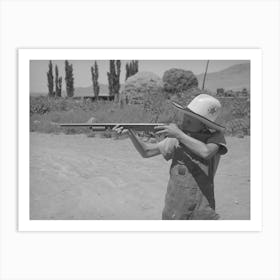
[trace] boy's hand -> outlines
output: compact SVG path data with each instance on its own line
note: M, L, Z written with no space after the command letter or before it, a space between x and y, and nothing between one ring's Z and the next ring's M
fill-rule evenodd
M117 125L111 130L115 131L118 135L129 135L129 131L128 129L124 129L122 126L118 125Z
M159 130L154 134L163 134L168 137L173 138L178 138L182 132L178 127L176 124L170 124L168 125L161 125L154 128L157 130Z

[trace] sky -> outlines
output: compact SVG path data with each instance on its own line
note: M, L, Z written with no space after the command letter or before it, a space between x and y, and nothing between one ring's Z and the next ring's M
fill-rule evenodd
M195 74L200 74L205 71L206 61L200 60L139 60L139 71L147 71L155 73L160 77L162 77L165 71L171 68L179 68L192 71ZM32 60L30 63L30 92L43 93L47 93L47 82L48 60ZM90 67L93 66L94 61L88 60L68 60L73 65L74 79L74 87L88 87L92 85ZM208 68L208 72L216 72L237 64L248 62L243 60L211 60ZM108 84L107 73L109 70L109 60L97 60L99 71L99 83ZM65 89L64 76L65 78L64 64L64 60L53 60L53 69L56 64L59 70L59 75L63 77L63 90ZM127 61L123 60L121 63L121 83L124 83L125 79L125 65Z

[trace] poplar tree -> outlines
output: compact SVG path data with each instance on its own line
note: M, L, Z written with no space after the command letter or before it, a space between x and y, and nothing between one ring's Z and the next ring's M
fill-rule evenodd
M55 96L57 97L61 97L62 87L62 77L59 77L59 72L57 64L55 67Z
M62 89L62 77L59 77L58 81L58 85L59 91L58 90L59 97L61 97Z
M138 60L132 60L131 62L127 63L126 64L126 80L131 76L135 75L138 71Z
M110 60L109 65L109 72L107 72L108 79L109 95L112 96L119 96L120 84L120 79L121 65L121 61L119 60Z
M99 75L98 66L97 62L95 60L94 67L92 65L91 69L91 73L93 86L93 90L95 97L96 101L98 98L100 89L98 79Z
M54 87L53 70L52 62L50 59L49 64L49 69L47 73L48 89L48 95L49 97L53 97L54 95Z
M66 89L67 97L73 97L74 95L74 84L73 69L73 65L71 64L69 64L68 60L65 60L65 77Z

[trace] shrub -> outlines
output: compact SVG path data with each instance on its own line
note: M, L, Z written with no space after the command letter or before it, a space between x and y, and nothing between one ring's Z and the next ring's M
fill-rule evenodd
M173 68L166 71L165 72L163 76L163 80L164 88L165 91L172 94L180 92L189 90L190 88L197 87L198 85L198 81L195 75L191 71L187 71L182 69Z
M227 122L226 127L226 134L233 135L250 135L250 120L248 119L237 118Z
M163 93L163 85L161 80L158 76L151 72L138 72L138 73L132 76L127 79L124 85L124 89L122 92L121 96L121 100L125 100L126 101L130 104L143 104L146 97L153 94Z
M40 114L43 114L47 113L51 110L50 99L46 97L41 96L39 97L31 97L30 100L30 113L31 117L34 113Z

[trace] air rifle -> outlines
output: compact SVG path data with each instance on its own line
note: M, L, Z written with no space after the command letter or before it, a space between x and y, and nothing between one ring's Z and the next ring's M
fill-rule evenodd
M94 131L105 131L114 127L118 125L119 126L124 128L125 129L132 129L136 131L152 132L156 132L155 127L163 125L166 125L163 123L60 123L62 124L58 124L62 127L77 128L89 128Z

